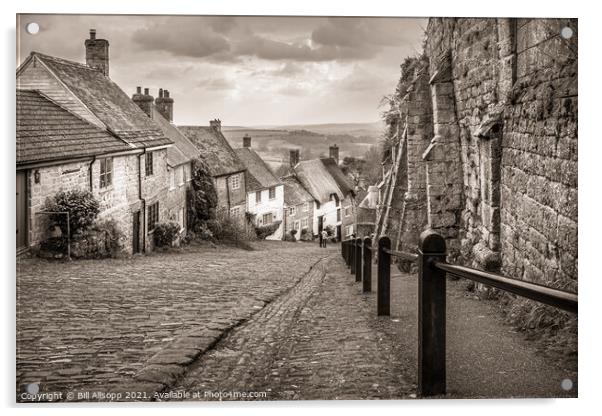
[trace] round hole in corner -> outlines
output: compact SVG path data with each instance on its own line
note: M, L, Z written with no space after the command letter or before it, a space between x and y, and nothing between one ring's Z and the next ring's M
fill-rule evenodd
M566 26L568 27L563 27L560 32L561 37L565 39L568 39L572 38L573 34L573 30L570 27Z
M26 25L26 29L27 33L32 34L30 35L35 35L39 32L40 28L39 24L38 24L35 22L31 22Z

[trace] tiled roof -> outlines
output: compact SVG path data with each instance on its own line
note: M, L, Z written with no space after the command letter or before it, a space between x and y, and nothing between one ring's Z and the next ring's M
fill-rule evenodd
M115 134L137 147L152 147L171 144L170 140L163 135L150 119L130 98L123 90L108 77L99 71L82 64L34 52L31 54L41 60L78 99Z
M151 112L151 118L160 128L164 135L170 139L175 144L167 149L167 161L169 165L173 167L187 163L199 156L200 152L190 140L174 125L164 118L153 104Z
M269 168L257 153L253 150L246 147L235 149L235 152L239 159L247 170L246 185L246 191L257 191L282 184L281 183L270 170Z
M246 170L244 166L239 159L234 151L225 138L222 133L210 127L196 126L178 126L178 128L198 149L201 155L207 164L211 175L215 177L229 174Z
M93 125L62 108L37 91L27 90L16 90L16 164L62 160L105 154L113 152L132 150L132 148L122 140L112 135L107 131Z
M328 202L334 193L340 200L344 199L347 194L352 191L342 172L333 159L317 159L301 161L294 168L296 174L303 186L307 189L314 199L322 203Z
M309 192L304 188L297 178L293 176L289 176L282 179L284 186L284 201L287 206L293 206L301 204L309 201L313 201L313 198Z

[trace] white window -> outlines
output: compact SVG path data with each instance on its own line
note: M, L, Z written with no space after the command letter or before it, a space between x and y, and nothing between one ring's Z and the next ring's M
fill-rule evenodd
M351 206L348 206L344 208L344 213L345 217L347 217L351 215Z
M178 181L179 179L178 185L180 186L184 185L185 181L184 174L184 167L186 166L182 166L178 167L177 171Z
M262 220L264 225L271 224L273 221L273 214L271 213L265 213L267 214L263 214Z
M170 169L169 174L169 178L170 182L169 189L171 190L175 189L175 169Z
M235 190L240 188L240 176L241 175L237 174L230 177L231 185L231 189Z
M289 215L292 216L296 215L296 207L290 207L289 210Z
M184 179L187 183L188 182L191 180L190 169L190 165L187 165L187 164L183 166L184 170Z
M256 204L260 204L261 202L261 191L256 191L255 194L255 200Z
M307 212L309 211L310 203L311 202L305 202L303 206L303 212Z
M276 191L275 187L271 187L270 189L269 187L269 199L271 200L276 198Z
M353 225L349 225L345 227L345 235L346 237L350 237L353 233Z
M308 228L308 218L306 217L301 220L301 227L304 228Z
M180 226L181 231L183 231L185 228L185 219L184 208L180 208L178 212L178 222Z

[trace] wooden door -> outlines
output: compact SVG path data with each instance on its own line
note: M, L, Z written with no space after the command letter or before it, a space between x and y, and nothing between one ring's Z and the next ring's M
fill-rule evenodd
M16 174L16 245L17 251L24 249L28 246L28 221L27 186L27 171L17 171Z
M140 211L134 211L132 218L132 242L133 254L140 253Z

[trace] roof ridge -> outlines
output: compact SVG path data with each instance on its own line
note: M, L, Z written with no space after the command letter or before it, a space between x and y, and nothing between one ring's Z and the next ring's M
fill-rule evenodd
M30 55L32 56L36 56L43 59L47 59L55 61L58 63L68 65L75 66L83 69L87 69L91 71L100 72L100 71L85 64L57 57L50 55L44 54L36 51L32 51Z

